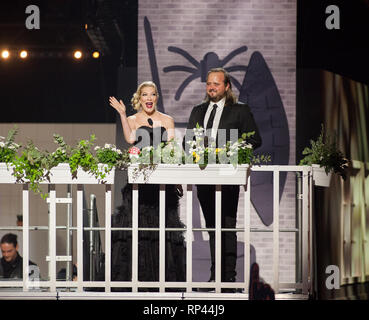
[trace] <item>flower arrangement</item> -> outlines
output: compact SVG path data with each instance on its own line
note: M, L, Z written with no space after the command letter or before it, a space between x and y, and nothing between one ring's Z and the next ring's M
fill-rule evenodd
M186 159L186 163L198 163L203 170L210 163L223 164L227 163L231 164L235 167L242 164L248 164L250 165L263 162L267 163L271 161L271 157L268 155L254 155L252 145L246 140L255 134L254 132L243 133L237 141L233 142L227 141L223 147L217 148L215 145L215 141L213 141L208 145L207 137L205 135L205 131L198 123L194 131L195 139L187 141L186 142L189 146L190 152Z
M239 164L251 164L270 161L270 156L254 156L251 144L247 143L247 138L255 133L244 133L238 141L232 143L228 142L221 148L216 148L214 143L204 147L204 129L197 125L195 132L195 140L186 142L190 145L190 153L186 154L178 140L173 139L169 141L160 143L156 148L149 146L142 148L132 147L127 150L121 150L111 143L103 146L94 146L96 138L94 134L88 139L82 139L73 147L67 144L61 135L56 134L52 135L57 146L55 152L41 151L30 140L18 156L20 146L13 141L17 132L16 128L10 131L7 139L0 137L0 161L12 166L13 172L17 182L29 182L30 189L46 198L48 194L43 194L39 186L39 182L50 181L50 170L62 163L69 163L72 179L76 179L79 168L91 174L102 183L110 171L114 169L126 169L131 164L138 164L138 168L135 168L137 174L143 173L146 179L159 163L170 164L198 164L202 170L210 163L229 163L235 166Z
M345 180L346 178L346 171L345 171L348 166L348 160L343 156L342 152L338 149L335 137L327 134L324 140L324 126L322 125L321 129L321 133L316 141L310 139L311 146L304 149L302 153L305 157L300 161L300 165L308 165L317 164L321 167L324 167L325 171L327 174L332 171L338 174Z

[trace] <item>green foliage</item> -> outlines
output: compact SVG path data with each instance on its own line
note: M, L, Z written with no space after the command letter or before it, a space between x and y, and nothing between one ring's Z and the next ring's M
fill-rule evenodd
M71 149L71 154L68 161L71 170L72 178L77 178L77 172L79 166L85 171L89 171L95 175L95 176L99 176L98 164L97 160L93 155L91 150L93 146L95 139L95 135L91 135L89 140L80 140L76 147Z
M0 162L4 162L12 166L16 181L20 183L28 183L31 190L40 194L45 199L49 194L43 194L39 184L46 181L50 181L50 170L62 163L68 163L73 179L77 178L78 169L82 169L92 175L102 183L108 174L114 169L126 169L132 163L139 163L136 175L144 173L145 181L159 163L173 164L196 163L203 169L209 163L231 163L235 166L239 164L250 164L270 161L270 156L255 156L251 145L246 142L248 138L252 136L255 132L244 133L238 141L232 144L228 142L222 149L211 146L204 148L203 139L203 129L197 124L196 133L196 139L192 154L186 156L181 143L173 139L167 142L162 142L156 149L151 146L142 149L134 148L121 151L115 145L107 144L103 147L97 146L93 149L96 138L93 134L88 140L82 139L73 147L69 146L59 134L52 135L57 146L55 152L41 151L30 140L19 156L17 152L20 146L13 142L17 131L16 127L9 131L7 139L0 137Z
M18 129L15 125L14 128L9 131L8 134L7 138L1 137L0 138L0 162L4 162L8 164L8 163L12 162L15 157L20 146L14 142L16 134L18 133Z
M40 193L42 198L45 200L48 194L43 194L40 188L39 183L46 180L49 180L49 170L47 170L48 165L47 154L46 152L41 151L36 147L34 145L32 141L29 141L25 148L20 156L16 155L12 162L13 168L13 174L16 178L18 182L25 183L28 179L30 189L36 193Z
M118 169L126 169L129 163L129 157L128 150L120 151L122 150L117 149L115 145L105 144L106 145L102 148L98 146L95 147L96 153L96 159L97 163L105 164L106 166L102 169L104 170L97 173L97 177L101 179L105 178L107 173L109 173L114 167Z
M78 169L81 168L85 171L90 173L103 184L107 174L115 167L121 169L128 167L129 161L128 150L122 152L113 145L106 144L104 148L96 147L96 155L93 154L92 148L96 139L95 135L91 135L89 140L80 140L75 147L69 146L60 135L54 133L54 141L58 147L54 152L42 151L35 146L32 141L29 141L19 157L16 153L20 146L14 143L14 137L17 132L16 127L13 130L9 131L7 139L1 137L0 146L0 162L5 162L13 167L13 175L18 183L29 183L29 188L36 193L40 193L44 200L48 195L47 193L43 194L39 184L45 181L50 181L50 170L54 167L61 163L68 163L70 167L72 178L77 178Z
M346 173L345 171L348 166L348 160L344 158L342 152L338 149L335 136L327 135L324 140L324 127L322 124L321 132L317 140L310 140L311 147L306 147L302 153L305 157L300 161L300 165L308 165L317 164L325 168L326 173L332 171L338 174L345 180L346 178Z

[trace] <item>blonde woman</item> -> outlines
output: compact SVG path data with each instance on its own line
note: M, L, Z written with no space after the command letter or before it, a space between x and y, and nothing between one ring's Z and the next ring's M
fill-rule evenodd
M110 105L117 110L120 115L125 140L129 143L140 148L150 145L157 146L160 142L174 138L174 123L173 118L157 110L157 104L159 97L156 85L149 80L139 85L131 101L133 108L137 111L134 115L127 117L125 104L113 97L109 98ZM138 281L159 281L159 231L139 231ZM112 231L112 281L130 281L132 268L131 257L132 241L132 233L128 231ZM178 232L166 232L166 281L185 281L185 250L183 234ZM159 228L159 185L141 184L139 188L139 227L146 228ZM132 227L132 184L127 184L122 190L123 202L112 218L112 227ZM179 198L180 196L175 185L166 185L166 227L177 228L185 227L180 220L178 212ZM156 290L152 288L146 290Z
M109 100L110 105L120 114L123 131L125 139L128 143L133 144L136 142L136 131L141 128L155 128L162 127L167 133L167 140L174 138L174 121L172 117L157 110L157 104L159 97L156 85L151 81L145 81L139 85L131 100L132 106L138 113L128 117L126 115L126 107L121 99L119 102L115 97L110 97Z

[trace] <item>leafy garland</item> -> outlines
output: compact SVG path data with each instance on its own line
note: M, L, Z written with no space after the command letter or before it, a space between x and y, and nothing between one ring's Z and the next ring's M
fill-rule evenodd
M17 132L17 127L9 131L7 139L0 137L0 162L6 163L8 168L11 167L17 183L29 182L29 188L35 192L40 194L43 199L47 199L48 193L42 193L39 183L46 181L50 181L50 170L61 163L68 163L70 167L70 171L73 179L77 178L78 168L81 168L95 177L99 182L103 183L106 176L113 168L124 169L129 165L129 160L128 151L122 151L118 149L113 145L106 144L103 148L96 146L96 155L93 154L92 149L96 140L95 135L91 135L89 140L80 140L75 147L69 146L60 135L54 133L54 141L58 146L54 152L50 153L47 151L39 150L30 140L22 151L20 155L17 155L20 145L14 143L14 138Z
M191 163L198 164L202 170L210 163L230 163L235 166L242 164L252 164L270 161L270 156L255 156L251 145L246 142L254 133L244 133L240 139L233 143L229 142L221 148L215 148L214 144L204 147L204 130L197 125L195 132L196 136L194 141L187 142L190 146L190 153L186 154L183 149L181 143L174 139L167 142L163 142L157 147L148 146L141 149L133 147L127 150L121 150L112 144L105 144L104 147L97 146L93 149L96 138L93 134L88 140L82 139L73 147L67 144L61 135L53 134L54 141L57 146L56 150L51 153L45 150L39 150L30 140L21 153L17 154L20 146L14 142L14 138L17 133L17 128L10 130L7 138L0 137L0 162L4 162L13 169L13 175L18 183L28 182L30 189L39 194L44 200L49 195L42 193L39 183L50 180L50 170L62 163L69 163L72 178L76 180L79 167L93 176L102 184L108 173L114 168L124 170L131 164L138 164L133 173L134 178L143 173L146 182L151 173L159 163L174 164L178 165Z

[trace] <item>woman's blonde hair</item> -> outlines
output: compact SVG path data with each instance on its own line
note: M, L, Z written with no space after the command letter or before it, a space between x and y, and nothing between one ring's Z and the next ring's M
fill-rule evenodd
M150 81L146 81L142 83L138 86L138 87L131 100L131 103L134 109L136 110L140 110L141 108L140 100L141 94L142 89L145 87L153 87L155 90L157 97L157 99L159 99L159 95L158 92L157 87L154 82Z

